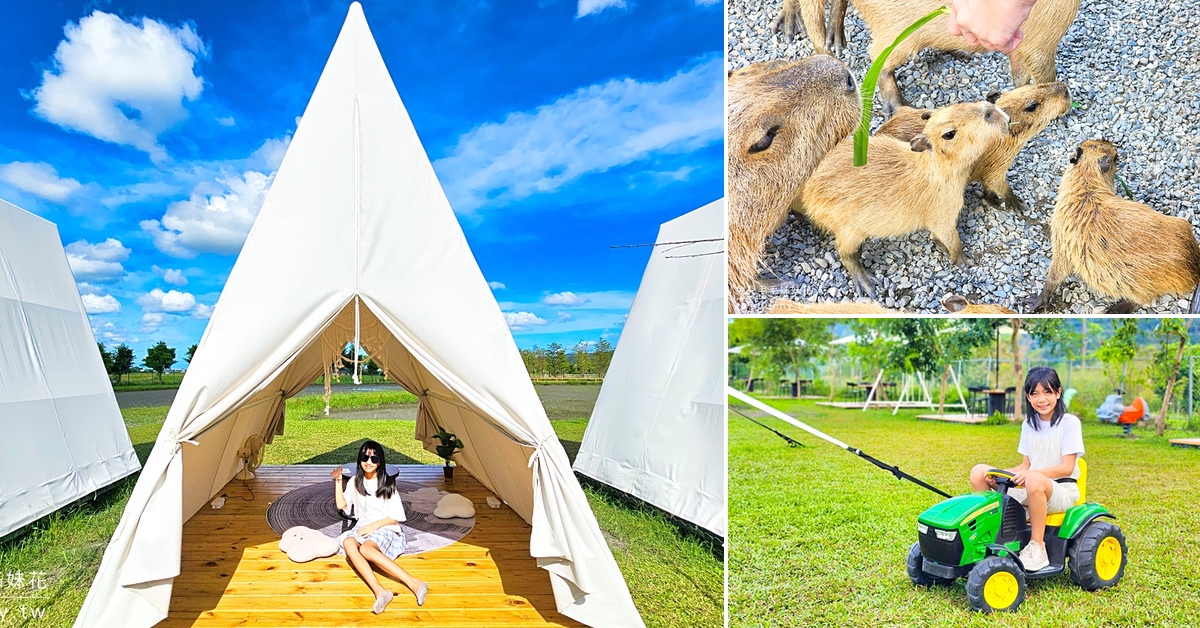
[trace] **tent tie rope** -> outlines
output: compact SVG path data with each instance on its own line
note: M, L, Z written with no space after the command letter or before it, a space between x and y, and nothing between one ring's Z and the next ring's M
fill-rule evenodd
M537 460L544 449L545 444L550 440L557 437L557 435L552 433L544 438L533 446L535 451L531 455L526 468L532 468L536 460Z

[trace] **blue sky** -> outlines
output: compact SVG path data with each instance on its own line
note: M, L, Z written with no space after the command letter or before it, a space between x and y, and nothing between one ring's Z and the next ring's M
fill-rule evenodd
M723 189L722 16L720 0L547 0L524 2L366 1L363 9L393 79L519 346L607 339L615 344L649 256L649 248L611 249L611 245L654 242L659 224L719 198ZM10 5L0 31L0 197L57 223L98 340L111 346L125 341L139 358L159 339L182 351L198 341L346 16L349 1L273 2L215 0L207 2L41 2Z

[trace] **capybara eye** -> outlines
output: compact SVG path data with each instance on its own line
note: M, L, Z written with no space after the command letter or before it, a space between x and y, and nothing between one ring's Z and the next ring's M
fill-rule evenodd
M755 153L763 151L770 147L776 134L782 126L780 125L776 125L767 130L767 131L763 138L749 148L749 153Z
M942 134L942 137L945 140L952 140L956 134L956 130L952 129Z
M1025 112L1029 112L1031 113L1037 111L1041 103L1037 101L1033 101L1027 105L1024 109Z

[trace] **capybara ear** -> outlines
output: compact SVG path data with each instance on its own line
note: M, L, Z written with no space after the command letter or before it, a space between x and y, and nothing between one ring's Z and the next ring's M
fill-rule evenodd
M920 118L923 120L928 120L930 119L932 115L932 111L926 111L921 114Z
M1082 156L1083 150L1082 152L1082 147L1077 147L1075 154L1069 160L1071 164L1077 164L1079 160Z
M922 152L932 149L932 145L926 135L922 134L918 134L910 140L910 147L913 152Z
M951 313L956 313L961 311L966 308L969 303L966 298L960 295L949 295L942 301L942 305Z
M1102 155L1097 162L1097 164L1101 173L1108 174L1112 168L1112 159L1110 155Z
M985 98L989 103L995 104L1003 93L998 90L993 90L988 92Z

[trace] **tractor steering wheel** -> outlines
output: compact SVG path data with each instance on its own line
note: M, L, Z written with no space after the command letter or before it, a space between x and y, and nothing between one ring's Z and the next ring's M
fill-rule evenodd
M985 477L991 477L1002 490L1001 493L1006 493L1008 488L1017 488L1024 485L1013 484L1012 479L1015 475L1008 471L1000 469L991 469L985 473Z

